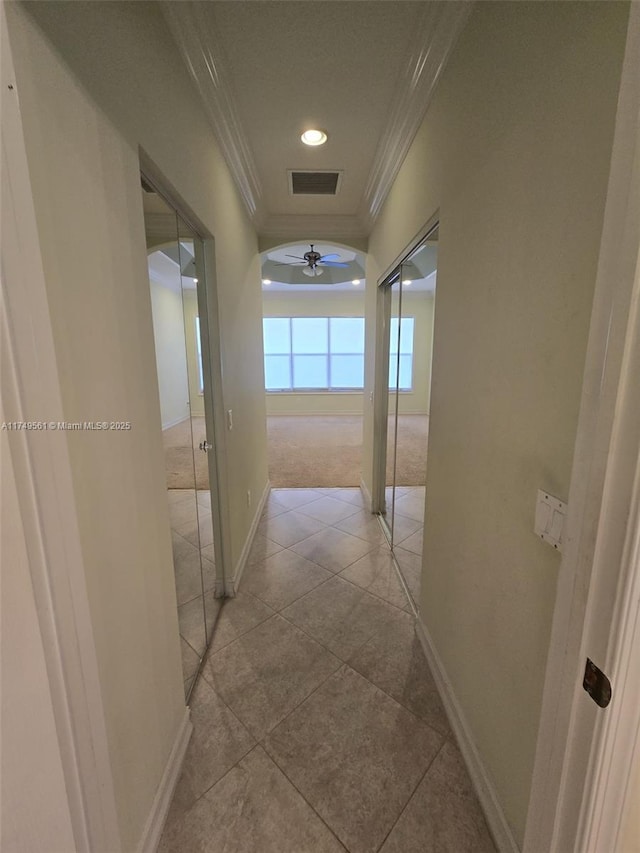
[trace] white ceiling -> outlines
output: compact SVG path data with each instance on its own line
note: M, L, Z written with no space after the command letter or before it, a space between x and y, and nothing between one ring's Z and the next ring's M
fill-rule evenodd
M339 245L324 242L314 245L314 250L323 256L331 256L330 260L347 264L346 268L319 264L320 274L311 278L305 271L309 269L306 263L298 260L310 251L310 243L294 243L263 253L262 260L263 292L282 291L296 292L305 291L349 291L358 292L358 288L364 293L365 261L363 253ZM352 284L353 280L360 281L359 285Z
M346 244L363 246L380 206L426 111L434 86L468 13L470 3L373 0L212 0L202 3L186 1L163 4L164 14L209 116L226 158L265 248L297 237L309 242L332 238ZM289 193L288 174L288 170L342 170L341 188L336 196L294 196ZM311 125L325 129L330 138L323 147L312 149L300 143L300 133Z
M225 61L242 126L248 137L259 176L266 211L276 214L357 214L380 136L384 130L406 53L423 11L421 2L383 2L332 2L320 10L315 2L213 2L205 7L225 51ZM336 197L289 195L286 169L343 170L342 185ZM330 137L324 147L310 148L302 144L299 136L308 127L324 128Z

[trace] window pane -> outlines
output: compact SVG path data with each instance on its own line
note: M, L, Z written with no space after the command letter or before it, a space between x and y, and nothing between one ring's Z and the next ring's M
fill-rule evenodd
M398 318L393 316L390 320L389 334L390 336L390 354L392 355L398 352Z
M364 353L364 318L330 318L330 333L331 349L332 353L349 353L360 354Z
M390 356L389 369L389 390L395 390L397 386L398 357L397 353Z
M287 355L265 355L265 386L266 390L279 390L291 388L290 373L290 357Z
M328 318L325 317L321 318L292 318L292 353L327 353L328 349Z
M263 318L263 325L264 349L265 354L288 354L290 351L290 322L289 318Z
M413 355L400 355L399 389L404 390L411 390L412 386L412 365Z
M202 395L204 389L203 370L202 359L201 340L200 329L199 316L195 316L195 331L197 355L199 391Z
M331 355L331 388L363 388L364 382L364 355Z
M400 326L400 352L404 354L411 354L413 351L414 325L414 317L405 317L407 318L402 318ZM396 336L397 334L397 325L396 327Z
M328 388L327 362L327 357L324 355L294 355L293 360L294 388Z

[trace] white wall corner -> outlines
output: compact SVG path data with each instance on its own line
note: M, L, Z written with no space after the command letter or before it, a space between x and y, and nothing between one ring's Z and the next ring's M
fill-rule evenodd
M500 804L497 794L474 741L471 731L462 709L455 695L453 688L427 629L419 616L416 621L416 629L424 652L457 742L495 844L498 853L519 853L520 849L512 833Z
M193 725L190 718L190 709L186 706L185 711L153 802L149 816L139 845L136 853L156 853L172 799L179 778L189 742L193 729Z
M263 511L271 489L271 482L267 480L264 490L258 503L254 517L242 551L231 579L226 581L226 595L230 597L235 597L240 581L243 572L245 568Z

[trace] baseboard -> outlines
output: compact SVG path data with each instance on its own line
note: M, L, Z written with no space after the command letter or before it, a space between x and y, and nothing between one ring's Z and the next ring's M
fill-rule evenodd
M226 584L226 592L228 596L233 597L236 595L242 574L244 570L263 511L271 489L271 482L267 481L259 502L244 546L237 564L231 581Z
M137 853L156 853L174 792L181 772L182 766L193 728L190 718L190 709L185 707L185 712L151 808L150 814L148 819L140 842L137 848Z
M165 431L184 422L188 420L190 416L188 412L186 415L175 420L162 425L162 430Z
M453 688L427 629L419 616L416 621L416 628L424 652L430 667L459 747L497 849L498 853L519 853L520 849L512 833L500 804L495 790L480 756L464 714L455 695Z
M369 511L372 511L373 504L371 495L367 486L362 479L360 482L360 490L364 498L366 506L369 508Z

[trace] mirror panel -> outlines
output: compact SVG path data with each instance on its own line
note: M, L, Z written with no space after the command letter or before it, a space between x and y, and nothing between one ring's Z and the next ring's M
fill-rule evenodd
M210 639L220 603L215 591L225 586L217 582L210 486L210 450L205 423L205 395L208 391L208 374L201 355L201 336L198 295L198 287L206 288L201 238L151 186L143 179L143 191L150 285L167 488L185 694L188 699Z
M202 607L205 636L205 649L208 644L222 600L216 597L217 581L216 559L212 511L210 463L215 451L213 436L205 415L205 394L210 392L210 371L205 371L206 364L202 356L203 325L206 312L201 312L202 292L205 280L203 261L202 241L193 231L188 224L178 217L180 236L179 247L185 340L187 351L187 360L192 452L194 461L197 523L202 572Z
M386 467L384 509L381 515L397 563L407 589L417 610L419 601L422 561L427 453L431 382L431 368L437 263L438 225L426 237L380 286L388 291L384 301L389 349L389 384L386 437L376 443L377 452L386 451Z

